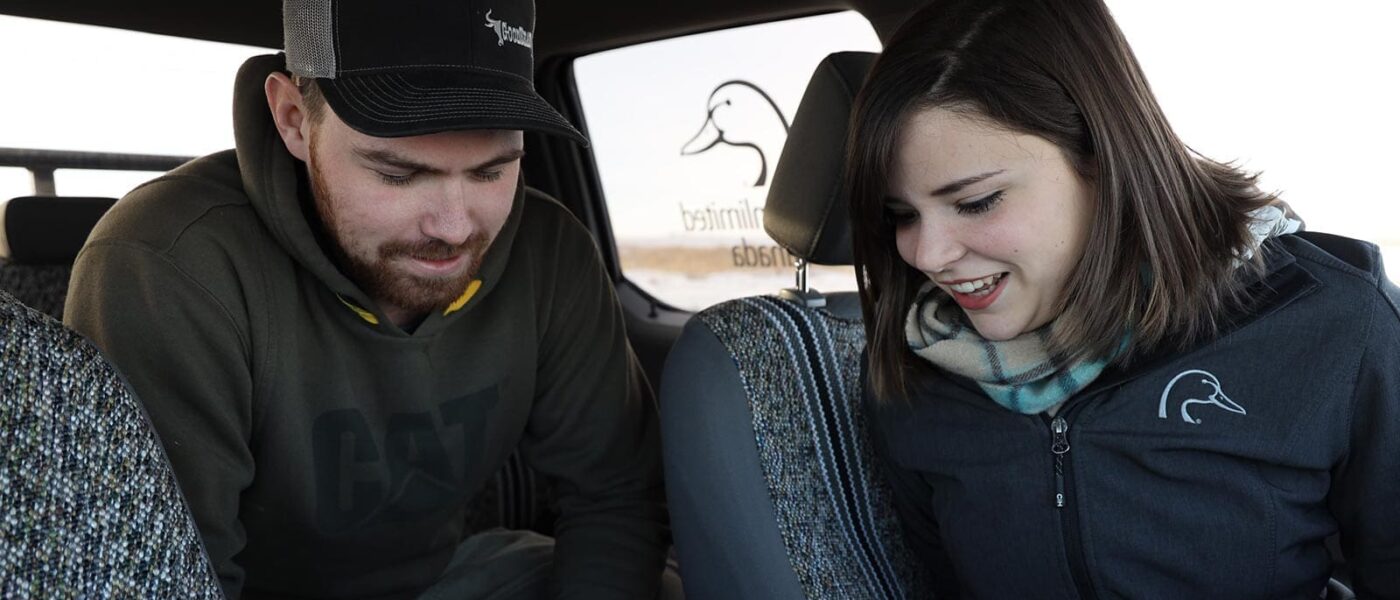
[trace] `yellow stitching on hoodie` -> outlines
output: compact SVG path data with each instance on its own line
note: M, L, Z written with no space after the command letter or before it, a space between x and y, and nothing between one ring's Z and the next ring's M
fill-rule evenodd
M371 312L350 302L340 295L336 294L339 301L354 312L363 320L372 325L379 325L379 318Z
M447 316L460 309L477 293L482 284L481 279L473 279L470 283L462 295L444 310L443 316Z

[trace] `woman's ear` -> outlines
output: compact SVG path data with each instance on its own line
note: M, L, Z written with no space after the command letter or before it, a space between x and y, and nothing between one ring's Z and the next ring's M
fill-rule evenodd
M265 80L265 94L277 131L291 154L304 162L309 161L309 146L311 121L306 112L302 95L296 84L285 73L274 72Z

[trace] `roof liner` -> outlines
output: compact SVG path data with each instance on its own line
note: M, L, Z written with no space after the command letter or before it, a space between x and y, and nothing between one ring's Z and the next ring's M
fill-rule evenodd
M537 53L540 58L563 54L579 54L696 31L714 29L740 23L756 22L852 8L862 11L883 33L893 20L918 4L920 0L669 0L665 2L626 0L604 3L586 3L569 0L537 0ZM210 3L181 0L126 0L117 4L107 0L0 0L0 14L119 28L175 36L275 48L281 47L281 0L250 0Z

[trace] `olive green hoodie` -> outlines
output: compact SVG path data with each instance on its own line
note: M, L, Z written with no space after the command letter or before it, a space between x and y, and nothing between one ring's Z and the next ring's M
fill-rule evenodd
M235 82L236 149L198 159L132 191L98 224L76 264L65 318L69 325L92 338L124 372L153 417L229 597L406 597L435 581L462 537L466 506L518 445L530 466L555 480L560 499L555 568L563 598L653 598L668 537L660 479L656 413L626 342L622 317L591 236L561 205L521 186L507 222L487 253L478 280L459 308L429 315L411 334L397 328L323 250L307 217L303 165L288 153L273 126L262 92L265 77L283 64L279 55L248 60Z

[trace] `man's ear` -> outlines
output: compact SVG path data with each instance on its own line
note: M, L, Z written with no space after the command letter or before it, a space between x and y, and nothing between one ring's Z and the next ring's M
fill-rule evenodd
M268 76L265 82L265 93L276 128L286 147L291 154L304 162L309 161L309 149L311 121L304 107L304 101L299 89L289 76L281 72L274 72Z

